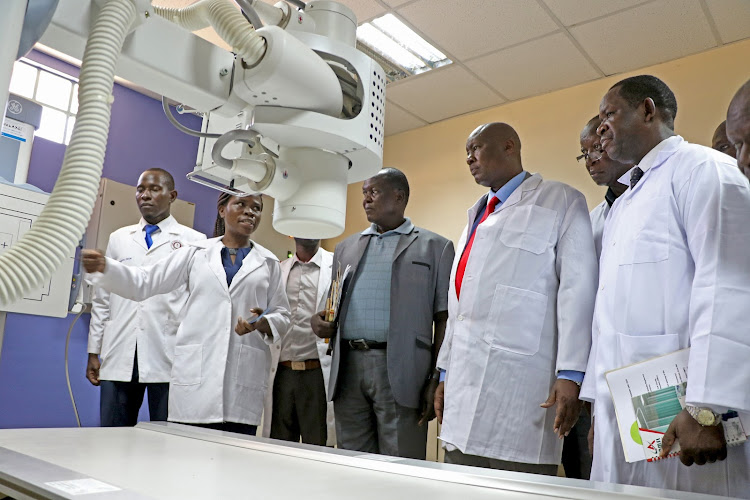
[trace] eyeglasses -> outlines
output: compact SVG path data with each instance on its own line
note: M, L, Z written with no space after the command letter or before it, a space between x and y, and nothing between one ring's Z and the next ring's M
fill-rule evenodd
M594 152L588 151L576 157L576 161L579 162L583 159L584 160L598 161L603 157L604 151L599 143L593 146Z

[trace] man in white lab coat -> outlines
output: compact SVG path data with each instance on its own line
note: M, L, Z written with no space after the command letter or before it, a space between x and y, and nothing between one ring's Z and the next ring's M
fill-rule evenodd
M451 275L448 303L449 316L447 330L437 365L443 372L436 396L436 411L443 424L440 436L447 448L446 462L525 472L555 475L561 458L562 438L576 422L581 408L577 395L586 365L591 338L591 320L596 283L597 264L587 206L583 195L571 187L524 171L521 162L521 144L517 134L508 124L494 123L481 126L469 136L466 146L468 168L477 183L492 190L469 210L468 223L461 237Z
M101 426L134 426L137 422L137 417L147 388L150 420L167 420L168 395L175 336L179 323L179 314L186 301L186 287L174 292L157 296L143 302L133 302L99 288L96 293L92 306L88 345L89 354L86 375L91 384L101 386L100 403ZM140 266L155 263L191 241L206 239L205 235L178 223L170 213L171 205L177 197L173 178L166 170L155 168L144 171L139 178L136 190L136 201L142 216L140 223L118 229L110 235L106 255L127 265Z
M594 402L595 426L592 480L750 498L750 447L743 445L727 449L720 414L730 408L743 412L750 410L750 337L747 330L747 305L750 301L750 232L745 221L750 210L750 187L731 157L706 147L690 144L673 133L677 104L673 93L662 80L643 74L616 83L601 100L599 133L603 150L614 160L637 165L621 179L631 187L617 199L606 221L594 320L593 344L581 397ZM608 371L688 347L690 351L686 401L689 406L675 418L664 436L663 454L668 453L675 438L681 446L680 459L626 463L614 410L604 374Z
M282 337L282 341L271 349L272 361L264 412L262 436L274 438L303 443L335 446L335 430L333 414L333 403L327 401L327 388L330 375L331 357L328 353L329 344L315 335L310 324L310 318L318 311L324 309L331 280L333 253L320 247L320 240L295 238L295 255L281 262L282 281L290 304L291 323L289 329Z
M735 154L738 165L746 177L750 178L750 79L738 91L731 101L727 116L726 126L727 132L727 137L735 150Z
M596 185L608 187L603 201L590 212L590 216L596 252L597 260L601 252L601 241L606 217L613 203L625 190L627 186L619 182L619 178L633 166L622 164L613 160L601 149L600 140L596 132L601 121L597 115L587 122L580 134L580 148L581 154L576 159L579 163L583 160L587 171ZM591 467L592 438L590 412L590 407L581 412L579 419L564 440L562 456L562 463L567 478L589 479Z
M590 120L582 131L580 137L581 155L576 158L585 161L586 168L595 183L600 186L608 186L605 195L605 200L592 210L590 216L598 260L601 253L601 244L605 220L615 200L627 189L627 185L622 183L618 180L633 167L631 165L620 163L610 158L601 148L600 139L596 131L602 120L597 115Z

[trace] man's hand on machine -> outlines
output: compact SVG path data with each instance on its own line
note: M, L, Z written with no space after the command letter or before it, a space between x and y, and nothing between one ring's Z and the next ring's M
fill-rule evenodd
M104 253L99 250L87 249L83 249L81 252L81 261L84 268L88 273L100 272L104 272L106 264Z

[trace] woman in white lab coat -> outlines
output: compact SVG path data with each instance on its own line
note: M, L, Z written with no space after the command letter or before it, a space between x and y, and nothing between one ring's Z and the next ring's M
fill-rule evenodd
M227 431L254 434L261 418L271 361L270 345L280 341L280 336L288 327L290 318L278 260L271 252L252 241L250 237L260 222L263 203L261 195L238 197L222 194L219 199L215 238L191 243L166 259L147 267L131 267L107 258L96 250L85 250L82 257L91 282L111 292L136 301L168 292L186 283L189 293L177 334L170 382L169 421L201 425ZM253 316L258 320L251 323L242 318Z

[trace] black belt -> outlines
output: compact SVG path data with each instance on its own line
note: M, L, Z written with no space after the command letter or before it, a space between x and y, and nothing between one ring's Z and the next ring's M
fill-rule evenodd
M378 342L370 341L363 339L359 339L349 340L343 339L346 343L351 349L358 350L383 349L387 349L387 342Z

